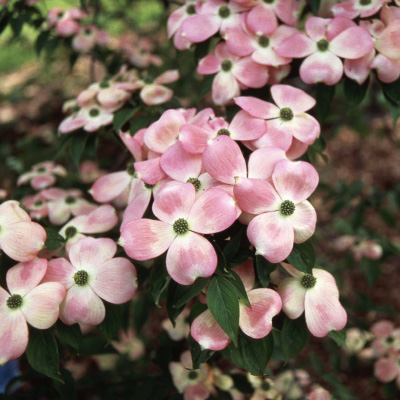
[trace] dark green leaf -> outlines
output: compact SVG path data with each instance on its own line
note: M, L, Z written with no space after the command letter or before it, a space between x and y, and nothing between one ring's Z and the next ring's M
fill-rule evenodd
M72 133L72 138L70 142L70 151L72 159L76 168L79 169L79 166L81 158L83 154L88 136L87 134L77 133L73 134Z
M379 212L381 219L389 226L393 228L396 227L396 219L395 215L391 212L387 210L383 209L382 208Z
M27 358L29 363L33 369L51 378L62 382L61 376L59 372L59 358L57 344L52 332L49 330L40 330L31 328L30 330L29 341L26 353Z
M250 301L249 301L247 293L243 283L241 279L237 273L231 269L231 273L233 277L234 278L230 280L234 285L236 289L239 299L243 301L247 306L251 307Z
M197 278L193 284L188 286L178 285L177 286L173 296L173 307L179 308L185 305L189 301L193 298L200 294L211 278Z
M159 307L159 300L161 295L167 287L171 279L167 271L165 261L166 257L165 253L155 259L155 261L151 271L150 278L150 292L152 296L157 307Z
M54 385L59 393L61 398L65 400L76 400L78 399L76 391L75 382L75 381L70 371L66 370L67 369L62 368L60 372L61 372L61 376L64 383L63 383L59 381L54 381Z
M319 7L320 9L320 4L321 0L309 0L310 5L314 15L318 15Z
M328 336L336 342L338 346L341 346L345 344L346 338L346 331L347 330L343 329L340 331L336 331L334 330L329 332Z
M378 279L380 275L381 270L380 269L380 262L377 260L373 260L363 257L361 261L361 266L363 270L369 285L372 287L376 282Z
M236 346L239 324L239 302L235 285L228 279L217 275L212 279L207 292L207 304L212 314L217 322L234 343Z
M148 126L151 122L151 118L148 116L140 115L142 116L135 117L130 123L130 129L129 129L132 136L134 136L138 130L139 130Z
M307 273L311 273L312 269L315 264L315 254L314 247L312 243L311 238L305 242L300 244L295 244L293 249L291 253L288 258L289 263L293 265L297 270Z
M225 257L225 258L228 262L234 258L239 249L241 241L241 236L242 232L240 228L239 231L232 237L230 239L223 249L223 253Z
M109 344L108 340L103 339L102 337L94 336L90 335L83 338L81 350L79 354L82 356L90 356L100 354L116 354L117 352L114 347Z
M101 324L97 325L98 331L103 338L107 340L111 340L117 335L121 328L122 324L122 305L115 305L110 303L104 302L106 309L106 314L105 318Z
M36 40L35 47L37 55L40 56L41 53L45 46L47 41L50 34L50 31L42 31L38 36Z
M285 360L287 361L296 357L309 341L310 335L303 316L295 320L292 320L286 317L283 324L282 333L282 346L283 352L285 356Z
M193 369L198 369L202 363L206 362L214 353L214 351L208 350L201 350L201 349L200 345L196 342L190 334L189 335L188 340L189 346L189 350L190 350L193 362Z
M330 111L331 104L334 97L335 86L328 86L322 83L318 83L316 86L316 107L317 119L321 122L326 118Z
M267 260L261 255L256 255L256 260L255 260L257 275L260 282L263 287L268 287L270 282L270 274L277 268L278 264L275 264L271 263Z
M313 352L311 352L310 357L311 363L315 372L319 375L321 375L323 372L323 366L321 361L319 357Z
M45 228L47 236L45 244L46 249L51 250L55 250L60 248L64 244L65 240L58 232L51 228Z
M129 121L137 112L140 108L124 108L122 109L117 111L114 115L113 124L114 130L118 133L125 123Z
M82 335L81 330L79 324L70 325L70 326L66 325L59 320L56 325L58 334L61 341L77 350L79 350L82 344Z
M361 85L360 85L355 81L346 77L345 76L344 83L344 90L346 97L349 101L350 105L355 106L361 103L365 96L367 92L369 85L370 80L369 78Z
M185 304L179 307L175 306L175 292L176 292L179 285L171 279L169 286L168 285L167 302L167 308L168 316L174 327L176 319L181 313L185 307Z

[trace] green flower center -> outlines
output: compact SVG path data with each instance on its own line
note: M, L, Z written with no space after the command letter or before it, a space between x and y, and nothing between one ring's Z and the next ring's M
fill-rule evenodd
M228 6L221 6L218 11L218 15L222 18L228 18L230 16L231 12L231 11Z
M100 114L100 110L97 108L91 108L89 111L89 115L92 117L96 117Z
M23 300L21 296L17 294L13 294L7 299L6 304L10 309L14 309L19 308L22 304Z
M316 279L313 275L309 274L306 273L302 278L301 280L301 284L307 289L313 288L314 287L316 283Z
M222 128L218 130L217 135L218 136L225 135L230 136L230 132L229 130L225 128Z
M261 385L261 389L264 391L266 391L270 390L271 386L269 382L264 381Z
M289 216L293 214L295 210L295 205L293 202L289 200L286 200L281 203L281 205L280 210L282 215Z
M84 270L79 270L81 271L76 272L73 278L74 278L75 283L79 286L83 286L87 284L89 277L88 273Z
M144 186L148 189L152 189L155 185L154 184L150 184L144 183Z
M184 219L182 218L180 218L174 222L173 227L174 232L178 234L178 235L182 235L188 232L189 228L188 222Z
M77 230L74 226L70 226L66 229L65 234L67 239L72 238L77 232Z
M329 42L325 39L322 39L317 42L317 47L319 51L324 52L328 50L329 46Z
M43 173L47 170L43 167L41 167L37 169L37 172L39 173Z
M189 16L190 15L196 14L195 5L193 4L191 4L187 6L186 8L186 12Z
M272 4L275 0L263 0L264 3L268 4Z
M389 344L393 344L394 342L394 338L390 336L386 338L386 343Z
M76 198L73 196L67 196L65 199L65 203L70 204L74 204L76 202Z
M270 40L267 36L261 36L260 38L259 36L258 42L259 46L265 48L269 46Z
M43 201L42 200L38 200L34 202L34 206L37 207L39 207L43 205Z
M231 61L229 60L224 60L221 64L221 69L226 72L229 72L231 70L233 65Z
M92 34L92 30L88 28L85 28L84 33L86 35L91 35Z
M110 84L108 80L106 80L102 81L99 85L99 87L104 89L105 88L109 88L110 86Z
M199 179L197 178L192 178L190 177L187 181L188 183L192 183L196 190L197 192L200 189L201 185L201 183Z
M366 6L372 3L372 0L360 0L359 3L360 5L365 6Z
M131 162L127 164L127 168L126 170L129 175L133 176L135 175L135 171L134 164L135 163Z
M290 108L286 107L280 110L280 118L285 121L290 121L294 118L294 114L292 110Z
M198 372L194 371L190 371L188 375L188 379L193 380L197 379L198 377Z

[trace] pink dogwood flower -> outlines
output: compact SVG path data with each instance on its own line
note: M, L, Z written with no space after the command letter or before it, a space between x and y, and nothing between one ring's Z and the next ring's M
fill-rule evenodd
M56 181L56 176L60 176L65 177L67 173L66 169L60 165L57 164L52 161L45 161L32 166L31 170L23 174L18 178L17 183L18 186L25 184L30 182L32 188L38 190L46 188L53 185Z
M48 216L47 200L42 196L41 192L34 195L27 196L23 198L21 202L28 211L31 218L34 219L39 220Z
M126 258L114 257L118 247L111 239L105 238L96 239L89 237L77 241L69 250L69 261L63 258L54 259L50 261L44 278L44 282L58 282L66 288L66 296L60 307L60 319L69 326L75 323L83 323L91 325L96 325L102 322L105 317L105 307L102 300L115 304L122 304L132 299L137 289L137 273L134 265Z
M312 274L305 273L297 270L290 264L283 263L281 264L292 277L284 279L278 286L278 292L282 299L282 308L286 315L291 319L297 319L305 312L306 323L309 330L313 336L320 337L324 337L332 330L340 330L345 327L347 320L347 315L345 310L339 302L339 292L334 277L328 272L322 269L312 268Z
M350 19L354 19L359 16L362 18L365 18L376 14L385 3L391 0L350 0L335 4L331 8L332 13L336 17L345 17Z
M218 105L222 105L227 103L235 97L239 96L241 88L260 88L266 85L268 81L268 68L253 61L250 56L244 57L239 57L233 54L228 50L225 42L221 42L216 47L214 51L215 55L208 55L199 61L197 72L203 75L216 74L212 86L212 94L213 102Z
M239 276L243 283L247 293L251 308L242 302L240 302L240 307L239 328L247 335L255 339L259 339L268 335L272 328L272 318L280 312L282 305L281 299L277 292L270 289L262 288L254 289L255 277L253 261L250 259L243 264L233 269ZM206 310L193 321L191 328L191 335L200 345L203 349L217 350L221 350L227 346L230 342L228 335L220 328L209 310Z
M72 48L78 52L87 53L91 51L96 45L105 46L109 42L110 38L108 33L104 30L99 29L95 26L88 25L86 26L80 26L79 30L72 40Z
M178 283L184 285L191 285L197 277L207 277L213 274L217 265L217 255L211 243L201 235L223 231L235 221L237 213L233 199L226 191L216 188L209 189L196 199L196 191L191 182L165 188L158 193L154 201L152 208L154 215L161 220L140 219L132 221L125 225L121 232L120 244L131 258L138 260L148 260L156 257L168 250L166 258L166 265L169 275Z
M381 357L387 354L390 354L400 350L400 328L396 328L394 323L390 321L386 320L382 320L372 325L370 329L371 333L374 335L374 339L371 344L372 351L375 357Z
M325 389L321 387L317 387L313 389L312 390L308 396L308 400L329 400L331 399L331 395L330 392Z
M302 63L300 69L300 77L306 83L313 83L322 82L328 85L333 85L339 82L343 74L343 65L340 58L349 59L357 59L364 56L370 52L375 45L369 33L365 28L357 26L353 21L342 17L337 17L333 19L325 19L317 17L310 17L305 24L306 34L300 33L296 33L284 40L276 50L277 54L283 57L301 58L306 57Z
M59 315L59 305L64 300L65 294L65 289L61 284L53 282L51 283L40 283L45 274L48 267L47 259L35 259L28 262L20 263L14 266L7 271L6 280L9 292L0 287L0 365L2 365L10 360L20 357L24 352L28 344L28 324L38 329L48 329L55 323Z
M265 119L267 125L266 136L271 138L271 144L279 144L281 148L287 152L294 138L308 145L312 144L320 134L320 126L317 120L313 117L305 112L312 108L316 103L314 99L303 91L288 85L282 85L280 84L271 86L271 96L277 105L252 97L239 97L235 99L235 103L254 117L258 118Z
M35 222L32 222L30 216L22 209L17 201L10 200L5 202L0 205L0 249L11 258L17 261L25 262L33 259L44 246L46 239L46 232L42 226Z
M386 383L396 380L396 385L399 390L400 388L400 350L397 350L388 355L377 360L374 365L374 373L376 378L380 381Z

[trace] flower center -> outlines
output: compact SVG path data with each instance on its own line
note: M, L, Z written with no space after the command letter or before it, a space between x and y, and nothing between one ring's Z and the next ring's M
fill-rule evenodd
M186 12L189 16L190 15L196 14L195 5L193 4L191 4L187 6L186 8Z
M289 216L293 214L295 210L295 205L293 202L289 200L286 200L281 203L281 205L280 210L282 215Z
M188 379L193 380L197 379L198 377L198 372L194 371L190 371L188 375Z
M222 128L218 130L217 135L218 136L225 135L230 136L230 132L229 130L225 128Z
M265 391L268 391L271 387L270 383L265 381L264 381L261 386L261 389Z
M88 28L85 28L84 33L86 35L91 35L92 34L92 30Z
M37 169L37 172L39 173L43 173L47 170L43 167L41 167Z
M127 164L127 168L126 170L129 175L133 176L135 175L135 171L134 164L135 163L131 162Z
M75 283L79 286L83 286L87 284L89 276L87 272L84 270L79 270L81 271L76 272L73 278L74 278Z
M103 81L99 84L100 89L101 88L109 88L110 86L110 84L108 80L105 80Z
M386 338L386 343L389 344L393 344L394 342L394 338L390 336Z
M190 177L187 181L188 183L192 183L196 190L197 192L200 189L201 185L201 183L199 179L197 178L192 178Z
M38 200L34 202L34 206L37 207L39 207L43 205L43 201L42 200Z
M65 234L67 239L72 238L77 232L77 230L74 226L70 226L66 229Z
M96 117L100 114L100 110L97 108L91 108L89 111L89 115L92 117Z
M360 5L365 6L366 6L372 3L372 0L360 0L359 3Z
M275 0L263 0L264 3L268 4L272 4Z
M228 18L230 16L231 12L228 6L221 6L218 11L219 16L222 18Z
M307 273L302 277L301 282L301 284L307 289L313 288L314 287L316 283L316 278L312 275Z
M221 64L221 69L226 72L230 71L231 70L233 65L231 61L229 60L224 60Z
M293 111L289 108L287 107L280 109L280 118L285 121L291 121L293 119L294 115Z
M64 13L63 12L59 12L57 15L57 18L60 19L63 17Z
M144 183L145 188L150 189L151 189L156 185L154 184L150 184Z
M67 196L65 199L65 203L70 204L74 204L76 202L76 198L73 196Z
M182 218L180 218L174 222L173 227L174 232L178 234L178 235L182 235L188 232L189 228L188 222L184 219Z
M317 43L317 47L319 51L324 52L328 50L329 46L329 43L325 38L320 40Z
M269 46L270 40L267 36L261 36L260 38L259 36L258 42L259 46L265 48Z
M17 294L13 294L8 298L6 302L7 306L11 309L15 309L20 307L21 306L23 301L21 296Z

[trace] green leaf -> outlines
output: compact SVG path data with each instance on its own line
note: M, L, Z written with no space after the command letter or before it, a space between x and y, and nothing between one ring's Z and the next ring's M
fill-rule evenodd
M313 244L310 238L306 242L299 244L295 244L293 249L291 253L288 257L289 263L293 265L297 270L307 273L311 273L313 268L315 264L315 253Z
M54 381L54 385L59 393L61 398L65 400L76 400L78 399L76 390L75 381L71 373L71 372L66 369L62 368L60 372L61 372L61 376L64 383L63 383L59 381Z
M395 215L391 212L387 210L383 209L382 208L379 212L379 214L382 220L390 227L395 228L396 226L396 219Z
M339 331L335 331L335 330L329 332L328 336L336 342L338 346L341 346L345 344L346 338L346 331L347 330L343 329Z
M381 272L380 265L380 261L378 260L373 260L363 257L361 261L361 266L366 277L368 283L371 287L375 285L376 282L379 278Z
M304 317L301 317L295 320L292 320L286 317L285 318L282 330L282 347L286 362L287 361L297 356L304 347L305 347L309 340L310 336Z
M233 280L232 278L231 281L234 285L236 289L239 299L243 301L248 307L251 307L250 301L249 301L247 293L243 283L241 279L237 273L235 271L231 270L231 275L233 276Z
M74 133L76 134L72 134L72 138L70 142L70 151L72 159L76 168L79 169L79 166L81 158L85 149L86 142L88 138L88 134L78 133Z
M195 341L191 335L190 333L188 339L189 349L192 357L193 365L193 369L198 369L202 363L206 362L214 353L214 351L208 350L201 350L201 348L199 344Z
M66 325L59 320L56 325L58 334L61 341L77 350L81 349L82 341L82 335L81 330L79 324L70 325L70 326Z
M212 314L217 322L233 342L236 346L239 324L239 302L235 285L228 279L217 275L212 279L207 292L207 304Z
M169 286L168 285L167 302L167 310L168 316L172 323L175 328L176 319L181 313L185 307L185 304L179 307L175 305L174 301L175 292L176 292L179 285L171 279Z
M188 301L195 297L199 295L207 284L211 278L197 278L195 282L191 285L185 286L181 285L177 285L176 289L174 291L172 300L173 304L172 307L179 308L186 305Z
M137 131L148 126L151 122L151 118L148 116L141 115L133 119L130 123L130 133L133 137L135 135Z
M157 307L159 307L159 300L161 295L167 287L171 279L167 271L165 261L166 257L165 253L155 259L154 264L151 271L150 278L150 292L152 296Z
M50 34L50 31L42 31L38 36L36 40L35 47L36 52L39 57L41 53L45 46L47 41Z
M314 15L318 15L319 7L320 9L320 4L321 0L309 0L310 5L313 13Z
M239 249L241 241L242 230L240 228L239 231L232 237L230 239L225 246L223 250L223 255L224 253L225 258L228 262L234 258L234 257L237 253Z
M318 83L316 86L316 110L317 118L319 122L323 121L327 116L329 114L332 101L334 97L335 90L335 86L328 86L322 83Z
M277 268L278 264L275 264L271 263L267 260L261 255L256 255L256 259L255 262L258 279L263 287L268 287L270 282L270 274Z
M125 123L129 121L139 110L139 108L124 108L120 110L119 110L114 114L113 123L114 130L118 133Z
M381 82L382 90L388 106L391 111L393 118L393 124L396 125L397 121L400 116L400 78L396 81L388 84Z
M228 347L230 359L239 367L245 369L254 375L263 375L268 362L272 354L273 348L273 338L271 334L262 339L253 339L240 332L238 340L238 346L236 347L231 343Z
M355 81L345 76L344 83L344 89L345 95L349 102L351 106L356 106L362 102L367 92L369 85L370 80L369 78L361 85Z
M45 248L48 250L56 250L63 246L65 240L58 232L51 228L45 228L46 233L47 235L45 244Z
M30 330L28 348L27 346L26 355L30 366L35 370L51 378L62 382L61 376L59 372L59 358L57 344L52 332L49 330L40 330L31 328Z
M122 324L122 305L115 305L110 303L104 302L106 309L106 314L105 318L97 327L98 331L102 337L108 341L112 339L117 335L121 328Z

